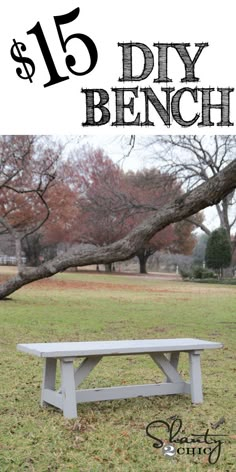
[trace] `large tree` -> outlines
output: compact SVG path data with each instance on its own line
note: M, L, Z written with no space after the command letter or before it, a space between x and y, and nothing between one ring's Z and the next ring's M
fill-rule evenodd
M21 270L23 252L26 252L29 265L39 265L40 248L53 241L59 241L65 239L71 228L73 220L72 216L76 216L76 210L73 206L73 192L63 179L62 146L48 137L24 135L20 136L0 136L0 234L7 233L14 243L18 269Z
M64 270L69 267L100 263L109 263L115 261L126 260L133 256L141 246L150 240L157 232L162 230L170 224L188 218L209 206L217 205L235 190L236 186L236 158L231 163L219 172L213 177L182 195L173 198L132 230L123 238L111 244L99 248L93 247L82 247L75 253L69 252L44 263L40 266L35 268L21 268L17 275L4 282L0 287L0 297L1 299L14 292L23 286L32 282L46 277L50 277L60 271Z
M85 149L83 153L76 154L70 164L73 184L77 189L77 203L81 210L81 217L78 226L78 237L79 241L100 246L111 244L125 235L125 211L127 211L127 201L124 189L124 172L100 149L93 149L89 147Z
M48 139L34 136L0 136L0 233L8 233L13 240L15 245L15 251L19 270L21 270L22 242L24 238L38 231L46 222L50 214L50 209L47 201L46 194L54 184L57 163L59 156L58 147L54 146L48 148Z
M79 222L78 235L79 241L90 243L101 246L114 242L124 236L142 221L146 217L157 211L175 195L182 193L177 179L166 174L161 174L156 168L125 172L100 150L95 150L88 148L84 154L83 158L78 160L75 155L71 163L72 169L71 174L76 181L78 187L79 205L82 210L82 215ZM182 222L175 225L170 225L156 234L153 238L137 251L136 255L139 261L141 273L146 273L146 264L149 256L158 250L164 249L188 253L193 249L194 239L191 234L193 226L186 222Z

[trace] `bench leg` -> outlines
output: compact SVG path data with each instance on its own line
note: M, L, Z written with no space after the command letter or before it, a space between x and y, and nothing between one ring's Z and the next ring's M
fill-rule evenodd
M177 370L179 359L180 353L178 352L171 352L170 354L170 359L169 357L170 364L175 368L173 369ZM166 380L167 383L171 382L171 380L167 375Z
M189 353L190 371L190 383L191 395L192 403L202 403L203 401L202 384L201 372L200 357L200 352L198 351L194 351Z
M46 389L55 390L56 374L56 368L57 360L53 358L46 358L45 361L43 373L43 378L41 394L41 406L47 406L47 402L43 401L44 391Z
M73 418L77 418L77 406L76 397L75 376L74 369L73 360L67 359L61 359L61 389L62 399L63 411L64 417L71 419Z

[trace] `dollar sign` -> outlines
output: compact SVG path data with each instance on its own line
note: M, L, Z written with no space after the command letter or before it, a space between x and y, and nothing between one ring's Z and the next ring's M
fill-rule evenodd
M18 42L17 43L15 39L13 41L13 45L11 48L10 52L12 57L16 62L20 62L23 66L26 74L26 76L23 75L24 71L22 71L22 68L18 67L16 70L17 75L21 78L24 79L28 79L32 84L32 76L34 75L35 71L35 67L34 63L30 58L24 57L22 55L21 51L26 51L26 47L24 43ZM31 67L31 71L28 70L27 64Z

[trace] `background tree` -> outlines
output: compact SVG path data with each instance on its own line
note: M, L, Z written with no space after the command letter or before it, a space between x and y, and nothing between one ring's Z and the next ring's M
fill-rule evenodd
M181 195L181 184L174 178L165 173L161 173L157 168L151 168L135 172L129 172L125 177L127 184L127 198L133 211L127 221L131 223L130 229L142 221L144 216L151 215L178 194ZM146 267L148 258L156 252L162 250L174 252L181 252L184 254L190 254L195 243L195 239L192 233L193 229L193 225L185 221L170 225L163 230L159 232L137 251L136 256L138 257L140 268L140 273L146 273Z
M155 168L134 172L125 172L106 156L102 150L95 150L87 148L82 159L75 156L70 164L76 169L76 184L78 189L79 203L82 213L79 224L78 237L79 242L91 243L98 246L102 246L116 241L128 233L147 216L152 214L175 195L181 193L180 185L175 178L162 174ZM136 252L139 261L141 273L146 273L146 264L148 259L155 251L163 249L176 251L180 250L186 253L190 253L194 244L194 239L192 235L193 226L186 222L171 225L157 234L147 243ZM72 170L71 175L75 178Z
M220 277L222 277L223 273L223 268L226 268L230 266L232 255L231 244L228 235L227 231L223 228L218 228L212 232L207 242L205 258L207 267L219 271Z
M205 261L205 255L207 243L209 236L203 233L199 236L198 236L196 245L195 246L192 254L193 256L193 260L194 264L199 265L203 265L203 264Z
M22 245L22 240L28 235L32 234L40 229L48 219L50 212L45 196L46 193L53 184L55 177L56 167L59 155L58 150L56 146L48 147L47 139L33 136L0 136L0 232L9 232L15 243L17 261L19 268L21 267Z
M43 247L54 237L54 242L60 240L62 236L65 238L73 221L72 210L74 215L76 210L73 206L74 195L72 191L63 180L63 172L60 162L62 155L62 146L47 137L33 136L0 136L0 233L8 233L14 241L18 267L21 271L22 250L26 253L29 265L36 265L40 263L39 257Z
M80 243L91 244L98 247L113 243L122 237L126 234L125 219L125 196L122 190L124 182L123 179L124 172L100 149L93 149L87 146L82 152L74 153L67 165L70 184L77 193L76 205L80 210L80 217L77 221L73 233L75 241ZM112 263L106 264L106 271L111 271Z
M236 149L236 139L234 135L222 136L201 136L197 135L193 136L185 135L181 136L168 135L164 136L156 136L149 138L145 143L145 149L149 154L151 160L156 162L160 169L173 175L180 179L186 189L189 190L204 182L208 182L212 177L217 175L227 165L234 160ZM236 214L234 210L236 201L235 189L214 206L219 219L219 226L225 228L229 236L231 236L236 222ZM212 231L202 222L196 221L195 218L191 218L191 222L202 229L208 236ZM235 248L236 242L234 238L233 243L233 249Z

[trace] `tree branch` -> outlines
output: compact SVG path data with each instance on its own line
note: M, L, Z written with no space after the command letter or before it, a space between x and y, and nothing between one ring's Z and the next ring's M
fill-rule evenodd
M203 232L209 236L211 233L211 232L202 222L196 221L196 219L194 217L190 218L192 217L186 219L186 221L187 221L195 226L200 228Z

